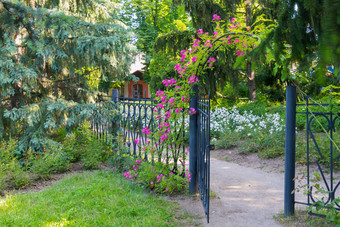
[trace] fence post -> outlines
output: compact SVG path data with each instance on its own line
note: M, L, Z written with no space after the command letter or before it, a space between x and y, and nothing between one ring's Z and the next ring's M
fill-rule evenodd
M189 184L189 193L193 194L197 192L197 141L197 114L193 114L191 115L190 116L190 123L189 128L190 126L189 135L189 170L191 174L191 180ZM198 95L198 86L194 85L192 89L192 91L190 105L191 108L195 108L196 111L197 109Z
M286 112L285 135L285 171L284 194L284 217L293 216L294 214L295 193L293 193L295 186L294 177L295 179L295 152L296 132L295 134L296 128L296 87L290 85L286 87Z
M119 94L118 89L112 89L112 101L116 103L117 102L119 101Z

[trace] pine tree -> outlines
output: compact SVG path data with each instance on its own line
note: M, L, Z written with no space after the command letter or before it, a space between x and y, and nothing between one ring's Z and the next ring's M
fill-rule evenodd
M130 44L131 34L124 24L118 21L114 11L115 5L109 1L102 1L101 3L84 1L30 1L25 3L6 0L0 0L0 97L1 101L0 114L0 139L16 135L20 136L20 147L23 151L30 146L34 149L39 149L43 140L59 127L65 127L70 129L100 110L97 106L93 104L98 91L99 82L117 80L127 76L133 50ZM113 118L119 117L116 112L109 115Z

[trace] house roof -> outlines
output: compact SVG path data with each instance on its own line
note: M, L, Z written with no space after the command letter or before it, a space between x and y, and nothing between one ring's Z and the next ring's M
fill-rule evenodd
M143 64L144 60L143 62L143 56L142 54L138 54L135 58L135 62L131 65L130 70L130 74L132 74L136 72L137 71L143 72L143 70L142 70L144 66Z

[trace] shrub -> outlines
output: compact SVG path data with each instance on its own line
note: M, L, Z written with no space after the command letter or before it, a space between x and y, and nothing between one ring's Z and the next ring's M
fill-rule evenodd
M220 138L216 139L212 139L212 143L217 147L215 148L222 149L228 149L232 148L236 146L239 138L235 137L235 135L234 133L230 133L226 132L227 133L223 134L222 135Z
M63 144L63 151L69 155L71 163L72 162L76 162L80 160L81 158L81 153L82 149L81 146L83 145L79 143L75 134L73 133L68 135L67 135Z
M20 163L17 159L16 156L17 140L11 139L7 141L2 141L0 144L0 191L9 188L14 188L16 189L23 188L29 185L32 181L28 173L25 172L25 168Z
M17 189L24 188L30 185L33 179L30 176L28 172L24 170L20 164L14 160L8 165L7 166L7 183L9 188L13 188Z
M124 176L129 179L133 179L147 189L155 191L159 193L165 193L170 194L183 191L187 184L191 180L190 175L187 169L187 173L183 176L173 172L169 169L169 165L162 163L157 163L153 165L141 159L137 159L134 164L130 170L125 172Z
M36 174L38 178L44 179L48 179L51 174L57 173L61 173L66 172L70 164L70 159L67 153L64 152L60 150L47 150L49 151L44 150L44 153L41 155L37 155L35 160L33 161L32 166L31 168L32 172Z
M134 164L134 159L132 158L128 147L125 146L125 144L124 139L122 135L118 135L116 139L115 145L114 143L113 146L113 150L112 154L109 158L109 163L115 167L119 172L125 172L129 170Z
M101 163L97 154L92 155L86 154L88 155L84 155L81 160L82 161L82 165L85 169L90 170L98 169L100 163Z

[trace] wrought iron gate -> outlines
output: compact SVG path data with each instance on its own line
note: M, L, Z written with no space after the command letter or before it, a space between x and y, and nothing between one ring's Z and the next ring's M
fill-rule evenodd
M200 196L201 201L204 208L205 213L208 224L209 222L209 208L210 186L210 150L214 148L210 144L210 101L209 96L199 96L197 104L197 142L198 140L197 147L197 169L198 189Z
M326 205L334 202L334 208L340 212L340 204L335 200L339 195L340 181L339 176L335 175L336 171L340 166L340 153L333 141L336 140L334 135L337 131L336 128L340 125L338 121L340 118L340 113L335 113L330 111L320 112L314 112L312 108L316 106L322 106L326 107L330 104L321 104L309 103L309 98L307 95L305 104L296 104L299 106L305 106L306 108L305 112L298 112L296 113L306 115L306 138L307 148L306 152L307 158L307 174L306 178L307 182L307 202L303 202L295 201L295 203L302 204L310 206L314 205L318 201L323 201ZM318 140L319 136L315 129L312 125L320 124L323 119L323 125L328 135L327 137L328 143L327 145L320 144ZM313 173L320 177L320 181L319 186L322 190L313 187L315 183L313 182L315 177Z

